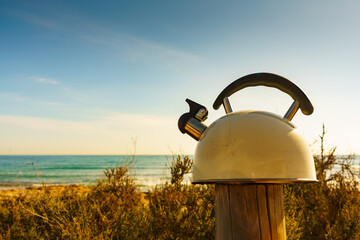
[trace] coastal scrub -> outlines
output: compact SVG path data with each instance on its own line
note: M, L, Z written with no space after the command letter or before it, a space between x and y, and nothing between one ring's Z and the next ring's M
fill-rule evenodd
M185 175L191 172L192 160L187 156L173 156L169 169L171 174L171 180L157 185L146 193L142 192L128 173L131 164L126 164L106 169L104 173L104 178L95 185L87 187L75 186L48 186L44 185L40 188L20 191L10 197L0 196L0 239L165 239L215 239L215 230L214 185L193 185L184 183ZM335 148L325 151L324 145L325 127L320 138L320 153L314 156L317 173L318 183L289 184L284 186L284 201L287 233L288 239L360 239L360 209L359 172L354 171L355 155L341 156L335 155Z

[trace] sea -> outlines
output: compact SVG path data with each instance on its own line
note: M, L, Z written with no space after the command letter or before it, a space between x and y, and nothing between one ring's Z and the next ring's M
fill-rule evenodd
M68 185L73 184L88 185L95 184L105 177L104 171L109 168L130 164L129 174L135 181L135 182L142 191L146 191L159 184L170 180L170 171L169 166L174 156L162 155L111 155L90 155L56 156L52 155L48 156L40 155L20 155L16 156L12 155L8 156L4 155L0 155L0 189L19 188L26 188L47 185ZM356 155L352 170L359 175L360 155ZM191 182L191 173L185 177L185 182ZM339 170L339 166L335 166L335 170Z
M0 155L0 189L17 188L26 188L44 185L68 185L73 184L88 185L95 184L100 180L105 178L104 171L108 168L123 166L130 164L129 171L129 175L135 179L135 183L143 190L145 191L157 184L170 180L170 171L169 166L174 156L158 155L138 155L134 156L126 155L87 155L62 156L27 155L11 156ZM186 176L185 181L190 181L190 176Z

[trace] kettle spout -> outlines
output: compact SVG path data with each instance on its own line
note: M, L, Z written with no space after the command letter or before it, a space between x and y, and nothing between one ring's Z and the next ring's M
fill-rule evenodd
M207 128L207 126L195 118L194 117L190 117L188 113L184 113L179 119L178 125L181 132L189 135L198 141L200 138L202 134Z
M207 119L208 111L205 107L189 99L186 99L186 102L189 104L190 110L189 112L184 114L179 118L178 125L180 131L189 135L198 141L200 138L202 134L207 128L208 127L204 124L202 122Z

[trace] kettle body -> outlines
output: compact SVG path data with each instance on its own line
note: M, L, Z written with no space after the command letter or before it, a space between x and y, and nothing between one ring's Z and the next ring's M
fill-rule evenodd
M298 133L291 121L299 108L306 115L312 114L313 106L302 90L289 80L281 76L270 73L255 73L240 78L228 85L219 95L212 106L217 109L223 104L226 114L214 122L208 127L203 122L207 117L208 111L205 107L193 101L186 99L190 109L188 113L184 113L179 119L178 124L180 131L189 135L198 141L193 159L193 183L197 184L208 183L275 183L312 182L317 181L316 176L313 156L307 143ZM233 112L228 97L234 93L246 87L254 87L259 85L276 88L290 95L295 100L283 118L272 113L261 111L243 111Z
M204 131L197 144L194 156L193 171L193 183L274 183L285 183L309 181L316 181L316 176L313 158L309 147L303 139L298 133L294 125L286 119L271 113L259 111L241 111L231 113L224 116L214 122Z

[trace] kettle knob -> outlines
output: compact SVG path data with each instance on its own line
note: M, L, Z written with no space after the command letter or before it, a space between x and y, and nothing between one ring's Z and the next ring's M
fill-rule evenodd
M207 128L206 124L201 123L206 120L208 115L208 111L207 108L189 99L186 99L186 101L189 105L190 109L188 113L185 113L179 118L178 123L179 130L183 133L186 133L192 137L196 140L199 140L201 135L205 130Z

